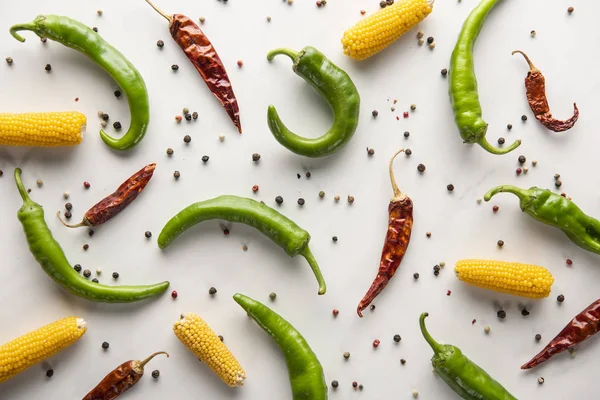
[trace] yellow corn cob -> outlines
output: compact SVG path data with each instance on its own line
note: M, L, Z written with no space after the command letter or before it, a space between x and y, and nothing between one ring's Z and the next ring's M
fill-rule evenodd
M379 52L391 44L401 36L409 31L416 25L427 17L432 11L433 0L399 0L392 5L379 10L373 14L363 19L351 28L346 31L342 39L343 49L345 54L356 60L363 60Z
M30 367L38 363L51 357L77 341L87 331L87 324L83 319L75 317L69 317L57 321L29 333L1 346L0 347L0 384Z
M33 146L42 147L73 146L82 142L82 133L86 125L86 118L83 113L71 112L25 113L21 114L4 113L0 113L0 145L11 146Z
M225 383L232 387L237 386L242 386L246 377L245 373L240 364L229 350L212 329L208 326L206 322L197 315L193 313L187 313L185 316L174 324L173 329L175 334L184 345L197 357L209 366L213 372L219 376Z
M533 265L499 261L474 259L476 260L464 260L458 261L455 268L455 272L459 280L466 282L475 286L500 292L535 299L544 298L549 296L554 279L550 272L543 267Z

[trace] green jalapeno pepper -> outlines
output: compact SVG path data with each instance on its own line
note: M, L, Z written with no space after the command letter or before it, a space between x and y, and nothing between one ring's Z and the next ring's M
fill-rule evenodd
M309 46L298 52L288 49L277 49L268 53L267 58L271 62L275 56L281 54L288 56L293 60L293 70L316 90L328 103L334 114L333 124L329 131L320 137L313 139L300 136L290 131L282 122L274 106L269 106L267 119L269 128L278 142L289 150L297 154L308 157L322 157L332 154L349 142L356 130L359 121L360 97L356 87L346 72L335 65L322 53L313 47Z
M502 192L511 193L519 197L521 210L528 214L536 220L543 223L557 228L563 231L571 241L580 247L588 251L600 254L600 221L586 214L572 201L549 190L533 187L527 190L510 185L503 185L491 189L484 196L486 203L495 195Z
M435 374L441 377L448 386L463 399L472 400L517 400L514 396L509 393L504 387L490 376L480 367L467 358L460 349L452 345L437 343L430 335L425 326L425 318L430 314L426 313L422 313L419 320L421 332L427 342L434 351L434 355L431 360Z
M64 16L50 15L39 15L33 22L14 25L10 28L10 32L14 38L22 42L26 40L18 32L26 29L33 32L40 37L51 39L86 55L110 74L127 97L130 109L131 119L130 126L126 134L117 139L110 136L103 130L99 131L101 138L111 149L126 150L133 147L141 141L145 134L149 123L149 100L144 80L136 68L116 49L108 43L97 33L87 26L77 21Z
M319 284L318 294L324 294L326 290L326 284L318 265L308 246L310 239L310 234L286 217L270 207L251 199L229 195L226 195L195 203L185 208L167 222L163 228L158 238L158 244L161 249L165 248L182 233L191 227L204 221L218 219L245 224L253 227L269 238L286 252L291 257L302 255L309 263Z
M473 47L488 14L500 0L483 0L471 13L464 23L451 57L449 72L449 94L454 113L456 124L465 143L477 143L491 154L505 154L515 149L522 143L517 139L513 144L504 148L494 148L486 139L488 124L482 119L482 111L477 89L477 81L474 69Z
M292 392L292 400L326 400L328 397L327 393L328 389L325 381L323 369L317 357L301 334L286 320L266 306L257 301L238 293L233 298L261 328L267 332L275 341L284 355L288 371Z
M23 185L21 178L21 168L16 168L14 175L16 185L23 201L23 205L18 212L17 216L22 225L32 254L45 272L58 284L73 294L93 301L113 303L136 302L162 293L169 287L169 282L164 282L152 285L136 286L108 286L92 282L84 278L72 268L62 249L53 236L45 221L43 209L41 205L32 201Z

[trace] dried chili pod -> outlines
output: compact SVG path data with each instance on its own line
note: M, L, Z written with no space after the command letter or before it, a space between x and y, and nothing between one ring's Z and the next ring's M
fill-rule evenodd
M156 356L160 354L164 354L169 357L168 353L160 351L151 355L142 361L134 360L127 361L109 373L94 389L84 396L82 400L112 400L118 397L136 384L142 377L144 373L144 368L146 364Z
M577 120L579 115L579 110L574 102L574 113L572 117L564 121L554 119L551 114L549 105L546 97L545 86L545 79L540 70L535 67L527 55L523 52L519 50L515 50L511 54L522 54L528 64L530 69L525 80L526 93L529 104L537 120L541 122L546 128L555 132L560 132L565 131L573 127Z
M139 194L145 187L153 175L156 165L156 163L147 165L123 182L116 191L96 204L86 212L81 222L77 224L73 225L68 224L60 218L60 211L56 212L59 219L66 227L75 228L85 226L92 227L100 225L106 222L115 216L128 206Z
M600 331L600 299L598 299L573 318L563 329L545 348L532 359L521 367L521 369L530 369L546 361L555 355L571 348L591 337Z
M145 1L161 15L169 21L169 27L171 35L184 52L200 74L210 90L223 106L240 134L242 133L238 103L224 65L213 45L197 24L191 18L180 14L168 15L156 7L150 0Z
M388 228L382 252L378 274L365 295L357 307L357 314L362 317L362 313L382 290L386 287L398 268L405 254L410 241L413 223L413 202L408 196L400 191L395 180L393 169L393 164L395 157L405 150L401 149L391 158L389 165L389 174L394 195L390 202L388 207L389 219Z

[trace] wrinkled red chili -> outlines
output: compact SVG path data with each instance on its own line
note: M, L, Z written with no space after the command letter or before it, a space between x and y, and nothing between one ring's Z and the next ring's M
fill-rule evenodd
M85 226L92 227L100 225L108 221L122 211L137 198L139 194L146 186L149 181L152 177L156 166L156 163L147 165L123 182L115 192L101 200L86 212L81 222L77 224L73 225L68 224L60 218L60 211L56 212L60 220L66 227L75 228Z
M241 135L242 132L238 103L224 65L214 47L208 38L194 21L188 17L180 14L168 15L156 7L150 0L145 1L156 10L161 15L169 21L169 27L171 35L181 48L200 74L215 97L219 100Z
M587 339L600 331L600 299L598 299L572 319L554 339L539 353L532 359L521 367L521 369L530 369L546 361L555 355L571 348Z
M156 356L160 354L164 354L169 357L168 353L164 352L156 352L142 361L134 360L127 361L112 371L93 389L81 400L112 400L118 397L136 384L142 377L144 373L144 368L146 364Z
M522 55L528 64L530 69L525 80L526 93L529 104L537 120L541 122L546 128L555 132L561 132L572 128L578 119L579 110L574 102L574 113L572 117L564 121L554 119L550 110L546 95L545 86L545 79L540 70L535 67L527 55L519 50L515 50L512 54L518 53Z
M393 169L393 162L397 155L405 150L401 149L391 158L389 165L389 172L394 196L390 202L388 209L389 217L388 228L382 252L378 273L371 286L357 307L357 314L362 317L362 311L366 309L375 298L386 287L398 268L405 254L410 241L413 223L413 204L411 199L405 194L400 191L395 180Z

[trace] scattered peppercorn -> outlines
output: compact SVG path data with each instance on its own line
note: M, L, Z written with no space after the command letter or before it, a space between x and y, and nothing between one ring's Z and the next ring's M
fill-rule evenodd
M355 381L352 382L352 387L356 389L358 387L358 383Z
M176 115L175 118L176 122L179 123L182 121L182 117L180 115Z
M432 233L430 232L426 232L426 235L429 239L431 237Z
M102 345L102 349L107 350L109 347L109 343L107 342L103 342Z
M109 115L105 113L99 112L100 116L100 118L104 121L108 121L109 119Z
M522 316L526 316L530 315L530 312L525 308L524 307L521 311Z
M504 243L504 241L502 240L498 240L497 244L499 248L500 247L503 247Z
M198 114L197 112L193 112L192 114L192 118L193 120L197 120L198 118Z
M538 380L538 384L540 384L540 385L544 383L545 381L546 380L542 377L539 377Z
M64 213L66 219L70 219L72 217L72 213L70 211L66 211L65 214Z
M333 236L332 239L333 242L337 242L338 241L338 237L337 236Z
M184 116L186 120L187 121L191 121L192 119L192 118L191 114L185 114Z
M117 121L113 123L113 128L117 130L120 130L122 127L121 123L118 121Z
M375 339L373 342L373 347L376 348L380 345L380 341L379 339Z
M180 172L178 171L174 171L173 175L175 179L179 179L180 175Z
M540 341L542 337L541 334L536 334L535 336L535 340L539 342Z
M51 70L51 66L50 64L46 64L45 66L45 70L48 72L52 71Z
M574 7L570 6L567 10L569 14L572 14L574 11Z
M259 153L253 153L252 157L252 161L257 162L260 160L261 156Z
M167 148L166 153L166 154L170 156L174 154L174 150L171 148Z
M231 233L230 232L228 228L224 228L226 229L223 229L223 233L226 237L227 236Z
M6 57L5 60L8 65L12 65L13 61L13 58L11 57Z
M50 378L52 377L54 373L53 369L50 369L46 371L46 375L49 379Z
M507 124L507 128L508 130L512 130L513 126L512 124Z
M269 295L269 297L273 302L276 299L277 295L275 292L271 292Z
M189 135L185 135L183 139L184 142L186 143L190 143L191 141L191 136Z
M521 165L525 163L526 161L526 157L522 155L521 154L518 158L518 161Z
M217 293L217 289L214 287L210 287L209 290L209 295L211 295L211 296L216 294Z
M348 203L353 204L355 199L354 196L348 195L347 199Z
M157 379L158 379L160 375L160 371L158 370L153 370L151 374L152 378Z
M562 186L562 181L560 180L556 180L555 182L555 186L558 188Z
M152 237L152 233L150 231L146 231L145 233L145 237L147 238L151 238Z
M406 364L406 360L405 359L401 359L400 361L402 365L405 365Z
M180 67L176 64L173 64L171 67L171 68L173 71L177 71L179 68Z
M93 278L92 281L94 283L99 283L99 280L97 278Z
M156 47L163 48L164 44L164 41L162 40L158 40L156 44L158 46Z
M113 272L112 275L113 279L118 279L119 277L119 273L117 272Z
M90 184L88 181L84 181L83 184L83 186L87 189L89 189L91 185Z
M98 32L98 28L97 27L93 27L92 29L94 32Z
M415 389L416 390L412 390L412 394L413 398L418 398L419 396L419 392Z
M2 177L4 173L3 172L0 168L0 177Z
M301 176L298 172L297 174L297 178L300 179L301 179Z
M37 179L36 183L38 187L42 187L43 185L43 180L41 179Z
M84 251L87 251L89 249L89 245L87 244L85 244L82 246Z
M209 156L205 155L202 158L202 162L205 163L207 163L209 160Z
M434 38L431 36L427 38L427 43L430 44L434 42Z
M574 263L573 262L571 259L566 259L566 264L570 266Z
M448 184L447 186L447 190L451 192L453 191L455 187L454 186L453 184Z
M339 382L337 380L333 380L331 383L331 385L333 389L337 389L339 386Z
M395 334L393 337L394 342L399 343L401 340L401 336L399 334Z
M340 196L339 195L335 195L337 196L334 196L334 201L337 202L340 200Z
M364 387L363 384L359 384L358 388L360 389L358 390L363 390ZM393 0L387 0L388 2L391 1L393 2Z
M253 185L252 190L254 193L258 192L259 188L259 186L257 185Z
M530 33L531 37L535 37L536 35L536 31L534 30L533 29Z
M501 319L507 318L506 317L506 312L503 310L499 310L497 313L497 317Z
M557 301L560 303L564 302L565 298L564 295L561 294L557 296Z
M85 269L87 270L84 270L83 275L84 277L89 278L91 275L91 271L89 269Z
M522 115L521 118L521 119L523 122L527 121L527 116L526 115Z
M373 303L371 306L370 304L370 310L373 311L377 308L376 307Z
M419 164L417 168L418 171L422 173L423 172L427 169L426 168L424 164Z
M96 269L96 273L97 275L101 275L102 273L102 267L101 269L100 267Z
M372 116L375 117L377 117L379 113L378 112L377 110L373 110L372 112Z
M275 199L276 203L278 204L282 204L283 202L283 198L281 196L277 196Z
M418 280L420 275L418 274L420 273L414 273L413 276L414 279L417 280Z
M173 290L171 294L171 296L174 300L175 299L179 296L178 295L177 291Z
M403 152L407 155L405 156L410 156L412 154L412 150L411 149L407 149Z
M80 264L75 264L73 267L75 271L79 273L80 271L81 273L82 268Z
M516 170L516 174L519 175L522 173L522 169L521 168L517 168Z
M408 138L410 136L410 132L409 131L405 131L403 135L404 135L405 138Z
M385 0L381 0L379 4L381 8L385 8L387 6L387 2Z
M495 205L493 207L493 212L496 213L498 212L499 208L499 206Z
M322 198L326 197L325 196L325 192L324 191L320 191L319 193L319 197Z
M367 154L370 156L374 155L375 153L374 149L370 148L367 148Z
M408 118L409 117L409 113L408 112L404 112L403 115L404 118Z
M447 76L448 72L449 71L445 68L444 67L441 71L441 75L443 76Z
M349 359L350 358L350 354L349 352L345 352L344 351L343 356L345 359Z
M484 331L486 334L490 334L489 333L491 330L491 328L487 325L485 325L484 327Z
M498 138L498 144L503 145L505 143L505 139L503 137L499 137L501 138Z

